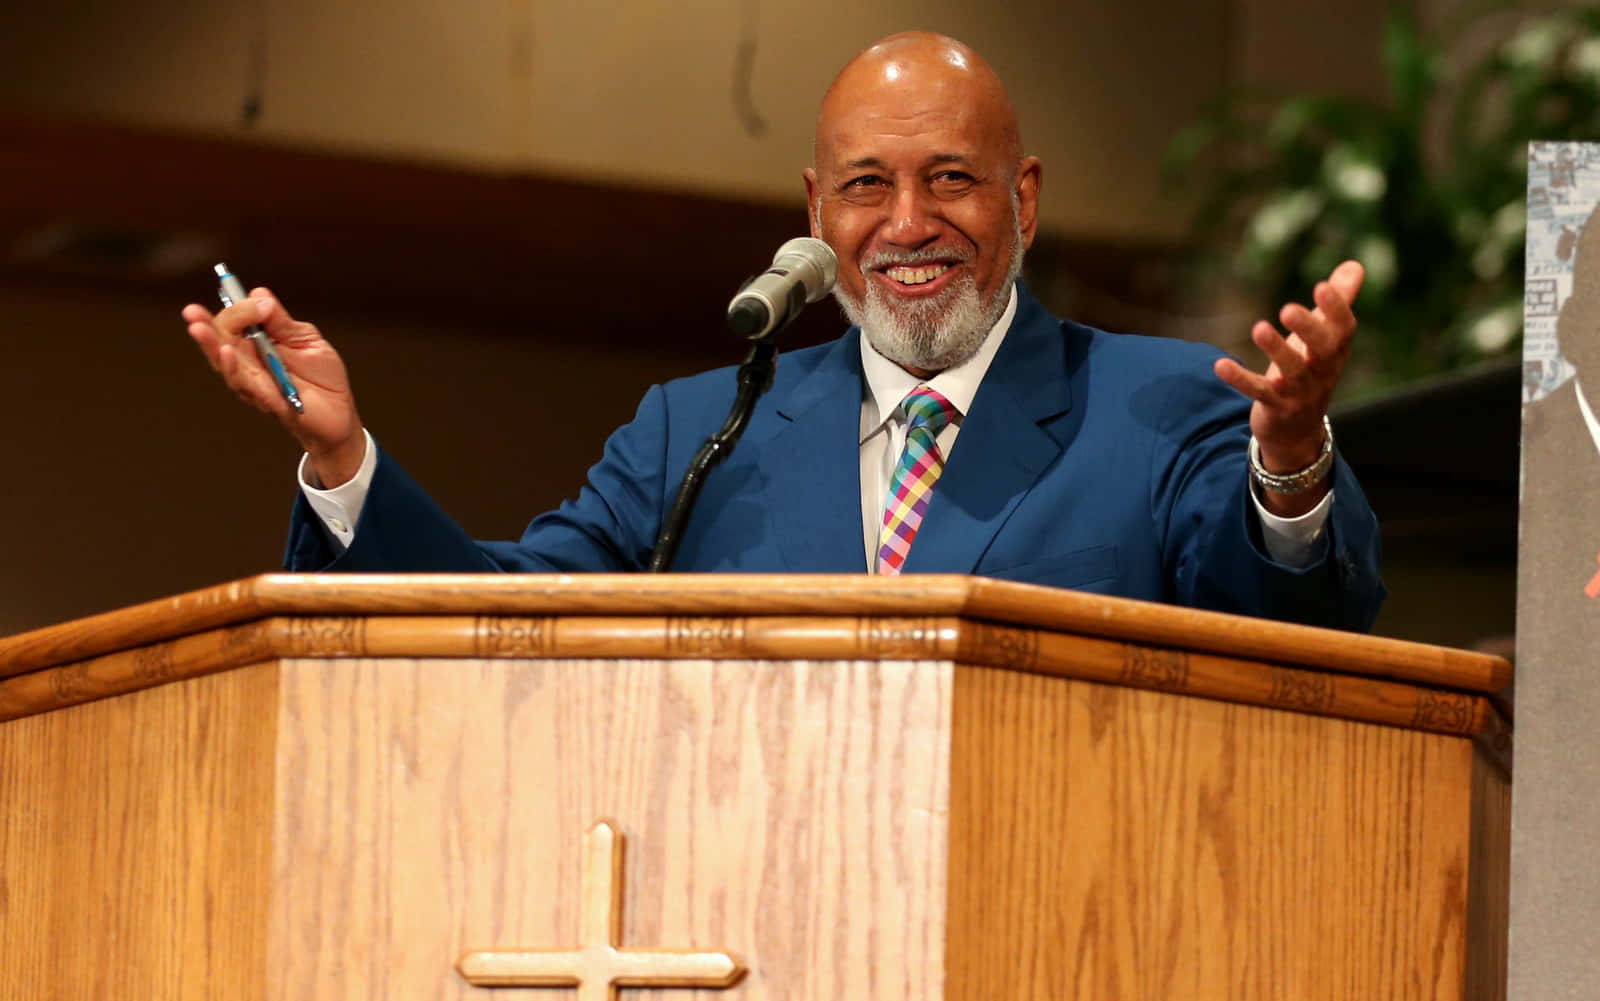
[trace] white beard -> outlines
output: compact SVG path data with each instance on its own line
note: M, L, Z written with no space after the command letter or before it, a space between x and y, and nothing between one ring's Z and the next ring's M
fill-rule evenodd
M847 318L861 329L875 351L904 367L937 373L966 361L976 354L1009 304L1010 290L1022 267L1021 230L1017 226L1004 279L987 302L981 302L971 272L962 275L936 296L905 302L892 302L868 273L864 300L851 295L841 284L833 292ZM862 263L864 273L895 264L916 265L949 259L949 250L935 250L877 254Z

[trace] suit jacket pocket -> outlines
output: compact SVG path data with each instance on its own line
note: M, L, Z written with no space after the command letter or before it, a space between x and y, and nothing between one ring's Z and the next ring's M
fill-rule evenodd
M981 576L1066 588L1081 588L1094 583L1115 578L1117 574L1117 554L1115 544L1085 548L1064 554L1050 556L1020 564L999 567L979 566L975 572Z

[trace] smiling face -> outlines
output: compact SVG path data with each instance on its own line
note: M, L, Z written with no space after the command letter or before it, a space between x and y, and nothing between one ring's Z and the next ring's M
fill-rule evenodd
M922 377L970 358L1004 310L1025 249L1034 238L1040 170L1037 158L1022 157L1014 117L1000 81L974 52L948 38L918 33L891 37L868 50L846 67L825 97L819 118L814 167L805 172L814 235L831 244L839 259L839 281L834 292L853 321L863 326L876 350Z

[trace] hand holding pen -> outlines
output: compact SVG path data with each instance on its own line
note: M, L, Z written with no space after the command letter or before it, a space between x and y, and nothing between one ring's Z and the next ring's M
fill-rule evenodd
M258 358L268 370L285 399L298 414L303 414L304 406L295 386L276 351L270 338L259 324L251 324L246 328L245 335L256 349ZM248 297L241 282L224 263L219 263L213 267L219 281L218 297L225 308Z
M279 420L309 454L312 470L324 486L337 486L355 475L365 451L365 439L343 361L314 325L294 319L270 291L258 287L243 297L236 278L234 288L225 290L233 302L215 314L195 302L183 308L188 333L212 367L242 400Z

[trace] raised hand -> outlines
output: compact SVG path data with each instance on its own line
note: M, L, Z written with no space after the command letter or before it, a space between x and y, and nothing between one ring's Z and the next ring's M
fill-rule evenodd
M314 325L295 320L266 288L257 288L244 300L214 314L198 304L189 304L181 311L189 334L229 388L248 404L274 417L292 433L310 456L311 467L324 486L337 486L354 477L365 453L365 438L343 361ZM296 415L244 333L253 322L265 328L302 399L305 413Z
M1217 377L1253 400L1249 423L1259 445L1262 464L1271 473L1290 473L1310 466L1317 458L1324 442L1323 420L1350 353L1356 322L1351 306L1364 280L1364 267L1353 259L1337 266L1327 280L1318 283L1313 291L1314 310L1291 302L1280 309L1279 320L1289 332L1285 337L1267 320L1258 321L1251 329L1251 339L1270 359L1266 372L1258 374L1225 357L1215 362ZM1266 507L1278 514L1293 516L1309 511L1328 492L1326 483L1303 493L1288 495L1265 492Z

